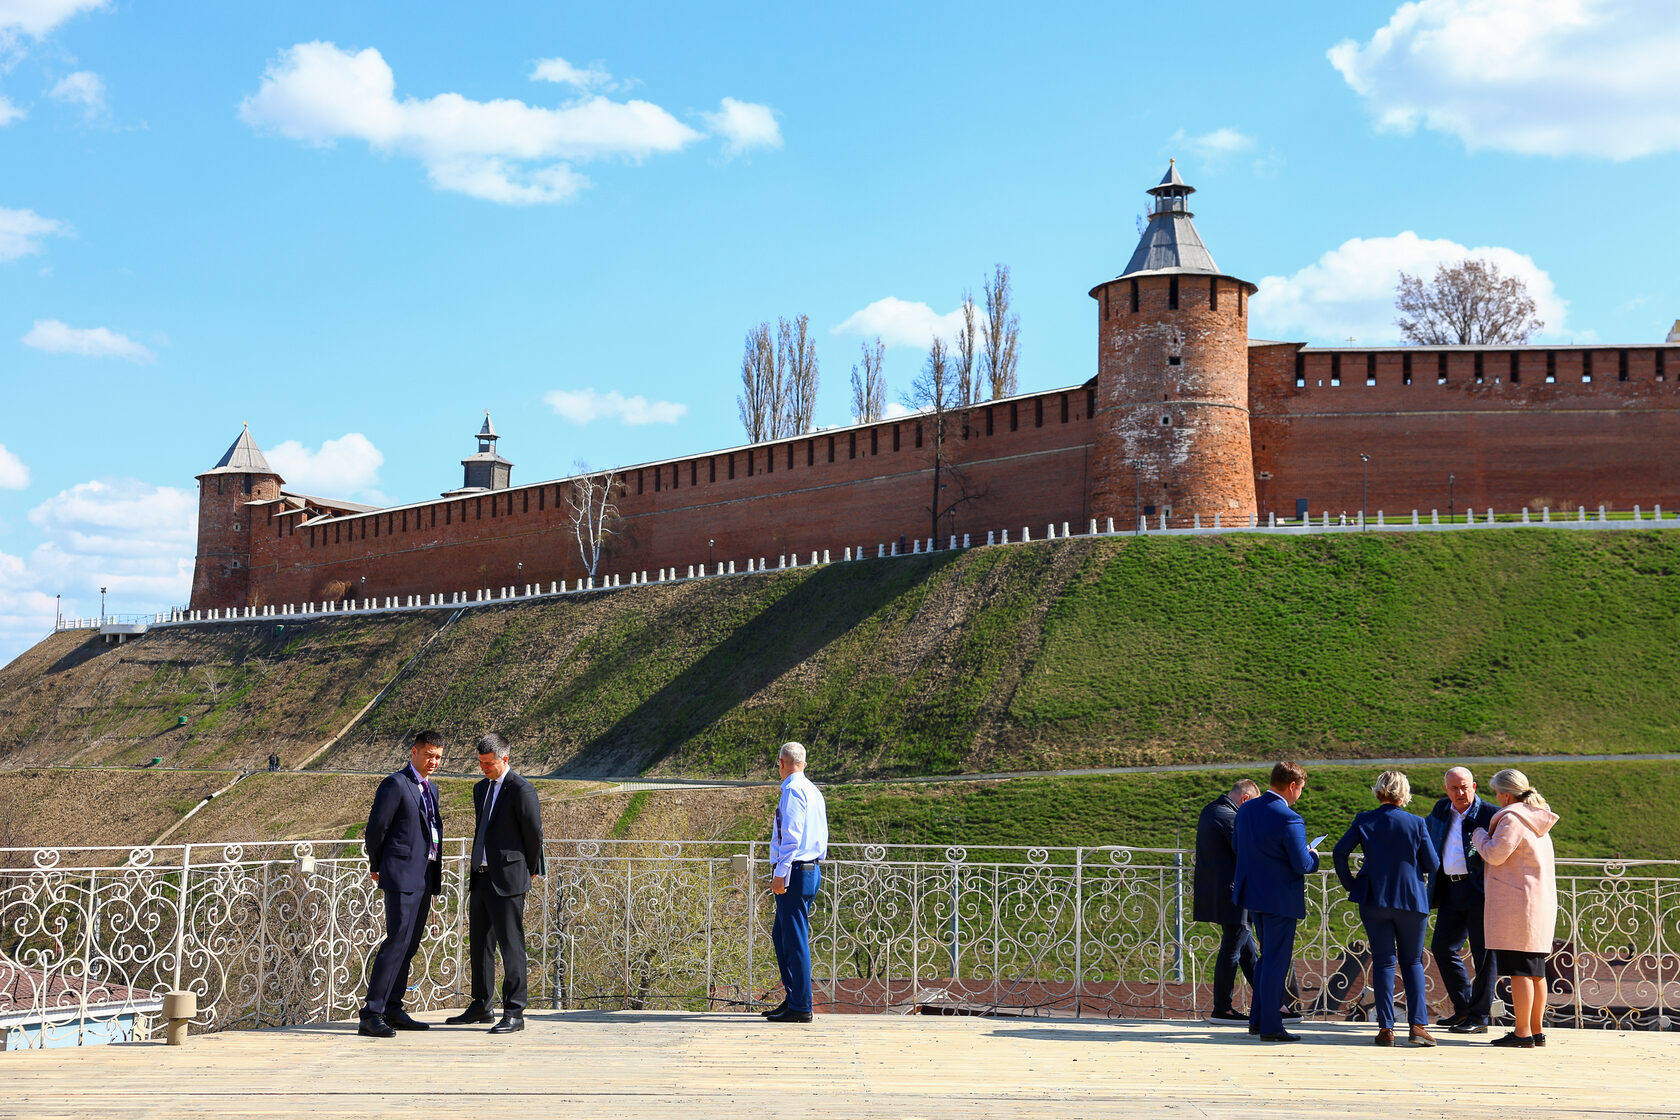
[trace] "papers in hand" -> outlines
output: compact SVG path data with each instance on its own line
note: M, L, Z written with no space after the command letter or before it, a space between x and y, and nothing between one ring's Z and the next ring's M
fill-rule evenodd
M1327 838L1327 834L1320 834L1309 842L1308 846L1309 850L1316 850L1323 841Z

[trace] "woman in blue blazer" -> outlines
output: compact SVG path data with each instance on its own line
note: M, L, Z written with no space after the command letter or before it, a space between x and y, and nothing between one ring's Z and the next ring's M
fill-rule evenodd
M1404 772L1383 771L1373 788L1380 807L1357 815L1333 851L1336 872L1352 900L1358 904L1371 952L1378 1030L1375 1045L1392 1047L1394 1038L1393 990L1397 963L1402 970L1409 1021L1409 1043L1414 1046L1435 1046L1429 1031L1422 952L1429 908L1427 877L1439 868L1439 858L1429 837L1425 820L1402 809L1411 799L1409 782ZM1363 864L1358 876L1352 875L1349 856L1356 847L1364 852Z

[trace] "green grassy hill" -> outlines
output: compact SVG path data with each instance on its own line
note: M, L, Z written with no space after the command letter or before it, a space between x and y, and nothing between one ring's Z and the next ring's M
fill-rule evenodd
M475 735L496 728L514 740L528 769L576 777L635 774L769 776L780 741L804 740L831 778L1243 759L1670 751L1680 739L1680 698L1672 665L1680 640L1680 532L1602 533L1533 529L1478 533L1071 540L596 593L468 611L400 673L448 615L431 611L287 626L240 624L158 632L119 648L64 633L0 671L0 757L6 762L165 760L255 766L274 745L288 762L310 753L394 677L389 693L318 765L383 770L400 758L399 738L415 726L438 726L453 742L446 769L467 772Z

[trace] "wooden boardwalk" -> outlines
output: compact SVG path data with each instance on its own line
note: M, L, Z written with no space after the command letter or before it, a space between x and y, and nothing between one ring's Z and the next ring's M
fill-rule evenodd
M849 1015L821 1016L810 1026L773 1026L740 1014L537 1012L522 1035L493 1039L480 1028L440 1028L387 1041L358 1037L352 1024L215 1034L174 1049L155 1043L0 1054L0 1116L24 1118L337 1117L660 1117L782 1120L802 1115L853 1118L1165 1116L1307 1118L1675 1116L1680 1113L1680 1034L1557 1030L1544 1050L1501 1050L1479 1037L1443 1036L1438 1049L1374 1048L1371 1026L1306 1024L1300 1045L1263 1044L1236 1028L1177 1023L1056 1019L1022 1020Z

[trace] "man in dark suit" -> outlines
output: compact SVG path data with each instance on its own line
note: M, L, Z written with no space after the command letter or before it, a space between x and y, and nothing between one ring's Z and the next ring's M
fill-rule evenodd
M474 787L475 831L469 867L469 944L473 1000L463 1012L445 1020L450 1024L490 1023L496 952L500 951L504 973L502 992L503 1017L488 1032L501 1035L523 1030L527 996L527 956L524 929L525 900L534 876L544 874L543 837L539 799L533 785L510 770L509 745L500 734L488 733L477 742L478 760L485 777Z
M375 1037L393 1037L397 1030L426 1030L429 1026L412 1018L402 1007L408 986L410 965L423 937L433 898L441 893L441 850L442 824L436 788L428 779L442 762L443 741L436 731L422 731L412 741L410 763L383 780L377 790L364 837L372 878L384 895L387 932L370 969L366 1000L361 1010L359 1034Z
M1233 890L1236 862L1234 827L1239 806L1259 795L1258 784L1245 778L1203 808L1198 821L1193 883L1193 921L1217 924L1222 933L1213 973L1213 1020L1247 1021L1249 1015L1232 1010L1234 982L1239 968L1252 989L1255 981L1256 944L1247 927L1242 908L1234 902Z
M1260 954L1250 1012L1250 1031L1266 1041L1293 1042L1301 1038L1283 1029L1282 1013L1286 979L1291 966L1297 922L1305 916L1304 888L1305 875L1318 869L1318 856L1307 844L1303 821L1291 808L1305 789L1306 773L1296 762L1279 762L1272 768L1267 791L1237 809L1234 832L1237 859L1234 880L1234 902L1251 914L1260 938Z
M1430 947L1453 1007L1453 1015L1440 1021L1453 1034L1480 1034L1488 1031L1496 977L1494 953L1486 948L1484 936L1483 860L1474 850L1471 838L1477 828L1487 828L1497 809L1477 795L1474 777L1468 768L1454 767L1448 771L1443 782L1446 796L1438 801L1426 820L1429 835L1442 864L1430 881L1430 903L1438 912ZM1472 984L1459 951L1468 939L1475 976Z

